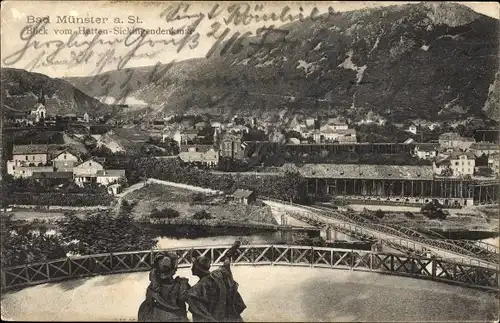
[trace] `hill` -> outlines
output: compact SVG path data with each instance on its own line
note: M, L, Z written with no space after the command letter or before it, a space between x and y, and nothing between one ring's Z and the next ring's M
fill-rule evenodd
M110 106L101 102L77 89L65 80L56 78L51 78L45 75L12 68L1 68L1 92L4 111L11 110L25 111L33 108L42 90L46 100L46 106L48 114L71 114L69 113L81 114L85 113L102 115L110 111Z
M331 14L320 19L292 23L279 27L287 33L285 38L269 34L261 48L251 44L264 39L255 37L242 40L240 48L234 45L225 52L223 43L211 57L143 68L133 68L109 72L98 77L112 85L103 90L102 84L88 78L71 78L67 80L87 94L97 97L106 93L116 97L123 93L119 86L128 79L127 94L150 105L149 114L202 112L262 116L279 113L301 113L305 114L326 113L343 115L355 120L361 120L370 112L394 121L413 119L434 120L464 120L471 116L482 118L494 116L493 103L497 100L498 92L493 85L498 67L499 21L479 14L461 4L447 3L434 4L419 3Z

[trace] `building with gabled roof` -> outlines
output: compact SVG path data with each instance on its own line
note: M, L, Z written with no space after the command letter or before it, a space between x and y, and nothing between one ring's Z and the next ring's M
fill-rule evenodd
M248 205L256 201L256 195L254 191L242 189L237 189L232 195L233 199L239 202L240 203Z
M470 146L468 150L472 152L477 157L479 157L483 155L483 154L487 156L498 153L500 152L500 147L498 144L487 142L475 142Z

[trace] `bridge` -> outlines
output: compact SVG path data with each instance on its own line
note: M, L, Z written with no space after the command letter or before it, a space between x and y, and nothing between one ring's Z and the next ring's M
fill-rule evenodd
M302 246L276 245L250 245L241 247L233 262L233 275L240 284L241 292L248 305L243 318L252 321L332 321L377 321L406 320L443 321L453 319L465 321L494 321L498 308L498 303L493 296L498 294L498 270L440 259L368 251ZM35 319L60 320L76 319L135 320L138 306L143 301L145 289L148 283L146 271L151 269L155 257L168 250L147 250L74 257L2 269L2 317L6 319ZM169 249L179 255L180 275L191 277L187 270L196 256L207 255L217 267L231 246L204 247Z
M340 232L352 237L366 241L374 242L378 241L387 246L405 252L413 252L423 255L430 253L437 257L441 257L464 263L473 263L491 268L497 268L499 259L499 249L495 246L474 241L445 239L436 233L432 237L409 228L394 226L390 226L374 223L353 213L335 211L327 208L285 204L285 202L266 198L265 203L273 208L283 210L287 216L311 225L323 228L323 235L329 240L333 232Z

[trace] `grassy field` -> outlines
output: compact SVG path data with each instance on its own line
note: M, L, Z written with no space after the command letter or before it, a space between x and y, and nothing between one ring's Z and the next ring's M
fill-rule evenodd
M498 229L498 212L496 217L487 214L483 211L473 211L465 209L459 209L455 210L448 210L450 214L445 220L430 220L418 212L411 212L414 214L414 218L407 218L402 211L410 211L408 210L400 210L398 213L396 210L386 211L385 215L381 222L387 224L394 224L416 229L436 229L455 230L460 229L475 230L494 231ZM372 208L370 211L374 211ZM492 213L492 211L486 211Z
M155 209L162 209L168 207L177 210L180 214L180 218L190 218L194 213L204 210L211 214L213 218L229 221L256 223L267 223L276 224L269 207L260 205L244 205L229 201L220 196L216 198L201 194L204 198L204 201L194 201L193 196L198 193L185 189L178 188L157 184L147 184L149 185L130 193L124 198L129 201L136 201L137 203L133 211L135 217L139 219L150 214Z

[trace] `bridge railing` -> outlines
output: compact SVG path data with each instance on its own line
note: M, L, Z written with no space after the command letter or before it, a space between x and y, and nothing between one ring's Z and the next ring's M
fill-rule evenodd
M476 288L497 293L499 273L497 269L488 268L467 264L461 264L442 259L347 249L301 246L277 245L252 245L240 247L233 261L234 266L244 265L251 266L268 265L317 267L358 271L364 271L426 279ZM55 260L49 262L2 268L2 290L6 290L44 283L51 283L64 280L100 275L146 271L151 269L154 259L157 255L167 251L176 253L179 258L179 267L189 267L195 258L202 255L209 257L214 265L220 265L230 246L213 246L211 247L181 248L175 249L126 252L81 256Z

